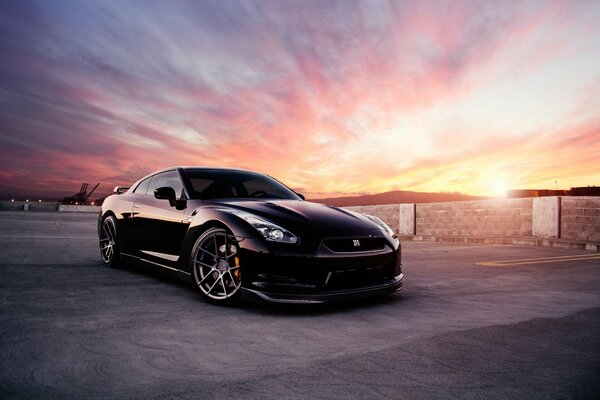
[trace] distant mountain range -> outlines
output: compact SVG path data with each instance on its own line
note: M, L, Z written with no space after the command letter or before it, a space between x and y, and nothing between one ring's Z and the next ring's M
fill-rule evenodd
M342 207L349 206L376 205L407 203L421 203L442 202L459 201L487 199L490 197L478 196L471 196L456 192L452 193L434 193L424 192L402 191L391 191L382 193L369 195L352 196L317 199L310 199L310 201L325 204Z

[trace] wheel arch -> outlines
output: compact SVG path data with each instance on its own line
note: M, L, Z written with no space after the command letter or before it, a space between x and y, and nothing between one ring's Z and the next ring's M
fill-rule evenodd
M102 224L105 219L110 216L112 216L115 220L118 229L118 227L119 221L116 215L111 209L106 209L108 210L102 210L99 216L98 221L98 230L97 228L98 236L100 233L101 228L102 230Z
M196 223L197 224L192 223L188 229L184 239L179 259L179 268L183 270L191 273L191 257L194 246L200 236L211 228L220 228L224 229L231 234L236 235L236 234L227 223L219 219L209 219L200 224Z
M114 217L118 222L118 219L116 215L113 210L109 209L102 212L100 219L102 219L103 220L109 216L110 216Z
M243 239L239 241L242 248L248 240L258 244L257 240L262 240L257 231L245 221L238 217L230 213L214 208L207 209L199 209L197 214L193 217L183 242L179 259L179 268L187 272L191 272L191 254L196 240L205 232L209 229L215 227L223 228L231 234L239 238Z

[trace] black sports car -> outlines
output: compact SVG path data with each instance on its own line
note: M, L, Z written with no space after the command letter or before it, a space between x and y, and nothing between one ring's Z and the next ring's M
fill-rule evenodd
M400 290L403 284L400 243L390 228L379 219L338 208L304 201L304 197L269 176L244 170L189 167L163 169L141 179L129 188L118 187L103 203L98 226L101 257L104 264L112 267L124 262L132 262L161 269L195 284L205 298L214 303L228 303L243 298L285 303L317 303L391 293Z

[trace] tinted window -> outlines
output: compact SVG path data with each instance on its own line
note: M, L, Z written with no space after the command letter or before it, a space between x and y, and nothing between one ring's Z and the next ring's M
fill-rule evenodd
M251 197L254 196L260 197L260 193L272 193L272 187L271 182L264 179L257 178L251 179L243 183L244 187Z
M177 171L168 171L166 172L160 173L153 176L149 185L148 194L153 194L155 189L162 187L172 187L177 195L178 198L181 198L183 194L183 186L180 179L179 175Z
M301 200L298 196L288 188L274 179L262 174L252 172L209 169L187 169L186 172L190 181L193 190L191 194L193 198L207 199L224 198L264 198Z
M134 193L141 194L146 194L147 190L151 180L151 178L147 178L141 182L140 183L136 188L134 191Z

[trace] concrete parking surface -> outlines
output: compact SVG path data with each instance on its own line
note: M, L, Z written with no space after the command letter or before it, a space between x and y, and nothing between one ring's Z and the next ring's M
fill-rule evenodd
M85 399L108 398L133 399L312 398L488 399L525 398L600 398L600 253L551 248L404 242L405 290L400 294L359 302L321 306L299 307L246 304L232 309L204 303L191 285L136 268L110 269L100 265L95 232L96 214L1 212L0 217L0 397L4 399Z

